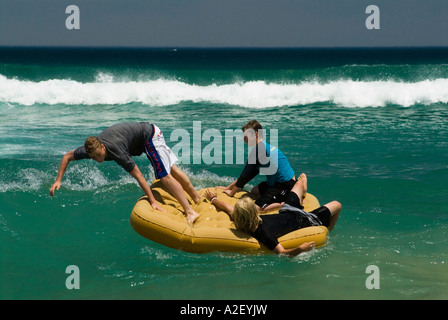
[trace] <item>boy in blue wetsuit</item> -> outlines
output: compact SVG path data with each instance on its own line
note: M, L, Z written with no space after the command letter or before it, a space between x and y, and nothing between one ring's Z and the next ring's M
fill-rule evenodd
M257 120L250 120L243 128L244 140L247 145L253 147L245 167L237 180L227 187L221 187L227 195L232 196L241 189L251 180L260 173L266 174L267 181L261 183L253 188L251 192L258 197L255 203L259 211L267 211L281 208L281 203L285 201L287 195L293 187L296 181L294 172L286 156L276 147L270 145L263 140L262 131L262 127Z

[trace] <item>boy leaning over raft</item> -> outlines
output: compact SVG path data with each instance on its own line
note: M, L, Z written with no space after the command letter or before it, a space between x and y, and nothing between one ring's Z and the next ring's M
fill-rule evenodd
M188 223L192 225L199 215L190 205L185 195L184 190L189 194L195 203L199 202L201 197L194 188L186 174L175 165L177 158L165 142L162 131L155 125L147 122L123 123L114 125L106 129L97 136L87 138L84 145L65 154L61 161L56 180L50 189L50 196L54 195L55 190L59 190L67 165L72 161L84 159L91 159L100 163L104 161L114 161L118 164L137 180L141 188L148 197L151 205L156 210L165 211L155 199L147 182L132 157L145 153L153 166L156 179L160 179L170 192L179 202L183 208Z

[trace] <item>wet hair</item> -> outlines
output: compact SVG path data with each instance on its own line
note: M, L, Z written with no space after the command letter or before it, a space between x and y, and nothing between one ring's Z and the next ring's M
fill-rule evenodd
M258 133L259 138L263 137L263 132L261 124L256 120L251 120L245 124L242 129L243 133L244 132L248 130L253 130L254 133Z
M243 132L247 130L248 129L252 129L256 132L259 132L257 131L262 129L262 128L261 124L256 120L251 120L245 124L242 129Z
M89 156L93 155L100 147L101 149L101 144L100 140L96 137L88 137L85 142L84 147L86 151Z
M261 222L261 218L259 216L257 208L253 200L247 197L246 198L242 198L238 200L234 207L233 214L233 220L237 229L244 231L248 233L253 232L257 228L259 223Z

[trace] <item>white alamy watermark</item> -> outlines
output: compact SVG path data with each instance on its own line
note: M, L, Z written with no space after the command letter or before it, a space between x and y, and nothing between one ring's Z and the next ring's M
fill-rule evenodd
M80 30L80 8L76 5L70 5L66 7L65 13L69 15L66 19L65 25L68 30ZM368 30L374 30L372 29L380 30L380 8L376 5L370 5L366 7L365 13L369 15L365 21L365 25Z
M80 271L78 266L74 265L70 265L66 267L65 273L70 275L66 278L65 284L67 289L69 290L76 289L80 289Z
M367 289L371 290L372 289L380 289L380 270L378 266L374 265L370 265L365 269L366 274L370 274L366 279L365 284Z
M78 6L76 5L70 5L66 7L66 9L65 13L70 15L66 18L65 25L68 30L79 30L80 28L80 10Z
M250 152L247 161L250 164L260 163L260 173L266 175L271 175L276 173L278 160L278 129L272 129L267 130L261 129L256 132L252 129L246 129L243 134L242 129L225 129L223 134L220 130L213 128L202 130L202 121L193 121L192 134L186 129L176 129L172 131L168 141L177 143L171 149L183 164L244 164L247 160L244 158L246 147L253 148L262 140L270 145L270 149L266 151L270 154L267 158L264 148L256 148L256 151Z
M369 5L366 9L365 14L370 14L367 18L365 22L365 25L368 30L372 30L374 29L379 30L380 28L380 10L378 6L374 5Z

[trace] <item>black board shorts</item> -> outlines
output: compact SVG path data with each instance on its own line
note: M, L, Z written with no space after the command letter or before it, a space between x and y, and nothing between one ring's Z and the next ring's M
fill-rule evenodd
M265 209L269 205L273 203L280 203L285 201L287 196L290 192L297 180L292 179L286 182L277 183L273 186L269 186L266 181L263 182L258 185L258 189L260 194L259 198L254 203L260 207L260 208Z
M325 206L322 206L310 212L316 215L322 223L322 225L328 228L330 223L331 213L329 209ZM300 201L296 193L294 192L290 192L286 197L285 203L300 209L303 209L303 207L300 203Z

